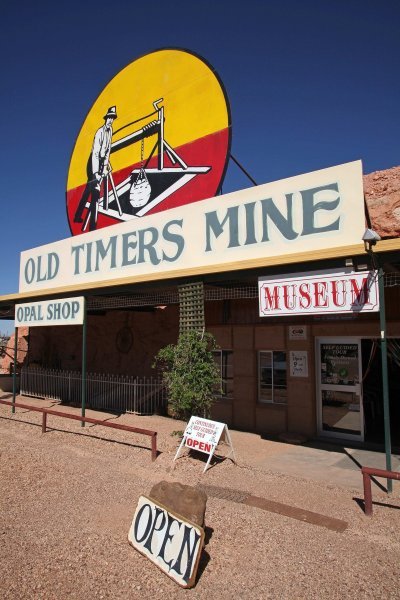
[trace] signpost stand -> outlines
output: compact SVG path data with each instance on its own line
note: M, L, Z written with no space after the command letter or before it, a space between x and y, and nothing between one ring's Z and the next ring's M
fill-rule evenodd
M209 455L208 459L203 472L204 473L207 469L218 445L223 433L230 448L230 452L225 458L233 457L233 462L237 463L229 431L226 424L198 417L192 416L187 425L181 442L174 458L174 462L178 458L183 446L203 452Z
M81 407L81 413L82 417L85 417L86 403L86 396L87 362L87 351L86 347L87 341L87 318L86 301L86 297L83 297L83 309L82 348L82 370ZM81 420L81 427L85 427L85 422Z
M391 442L390 417L389 388L388 368L387 359L387 343L386 324L385 303L384 280L384 273L383 269L379 264L378 269L378 279L380 306L380 310L379 315L380 319L381 341L380 347L381 351L382 382L383 388L383 405L384 427L385 452L386 458L386 471L392 471ZM390 495L393 490L393 479L387 478L387 491Z
M17 368L17 364L18 342L18 327L15 327L14 340L14 352L13 373L13 392L12 411L13 415L15 412L16 390L17 385L16 381L17 373L16 374Z
M17 351L18 341L18 327L25 326L31 327L38 326L54 326L77 325L83 325L82 332L82 403L81 414L83 418L85 417L86 397L86 364L87 310L86 297L71 297L67 298L45 300L15 305L15 337L14 360L13 389L13 399L12 412L15 413L16 381ZM85 424L83 420L80 425L84 428Z

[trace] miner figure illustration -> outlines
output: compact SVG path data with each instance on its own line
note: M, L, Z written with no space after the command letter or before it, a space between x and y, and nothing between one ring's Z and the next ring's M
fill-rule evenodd
M77 208L74 218L74 223L83 223L83 213L89 200L88 212L82 230L86 230L87 220L89 225L89 231L96 230L98 207L102 182L104 181L105 188L108 188L108 176L110 169L109 160L113 130L112 129L113 122L117 117L116 106L111 106L104 116L105 123L96 131L93 142L91 153L88 160L87 171L88 180L84 191ZM104 189L104 198L108 199L108 189Z

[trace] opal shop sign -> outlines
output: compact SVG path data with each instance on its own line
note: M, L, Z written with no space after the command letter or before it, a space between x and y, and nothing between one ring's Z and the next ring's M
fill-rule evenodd
M21 304L15 305L15 327L26 326L37 326L70 325L79 325L83 324L84 314L84 297L76 297L72 298L67 298Z

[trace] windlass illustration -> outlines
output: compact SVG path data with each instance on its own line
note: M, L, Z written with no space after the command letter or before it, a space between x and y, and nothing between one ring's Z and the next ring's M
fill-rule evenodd
M197 175L209 172L212 166L189 166L167 142L164 135L165 116L161 98L153 102L154 112L144 117L124 125L113 133L112 124L117 117L116 106L110 107L104 117L105 123L95 134L88 173L88 181L74 217L74 223L83 223L82 231L95 229L99 212L123 221L142 216L177 190L185 185ZM141 142L141 158L140 167L132 170L129 176L115 186L109 155L138 142ZM149 121L140 128L112 142L112 137L144 120ZM144 140L156 135L156 140L146 160L144 154ZM156 150L158 150L157 168L147 168ZM82 216L86 207L88 211L86 218ZM157 114L157 119L148 119ZM172 166L166 165L167 158Z
M231 139L230 111L226 93L215 71L200 57L186 50L168 48L155 51L140 57L121 70L104 88L91 108L77 137L69 166L66 195L67 212L71 233L75 235L113 225L218 196L228 164ZM104 124L99 127L103 116Z
M111 178L111 168L109 162L109 158L111 150L112 132L113 121L117 118L116 107L112 105L104 116L105 123L95 133L91 154L88 161L87 170L88 180L83 194L76 211L74 219L74 223L84 223L82 230L86 229L88 225L90 232L96 228L98 209L102 183L104 183L104 198L107 204L109 177ZM89 210L83 222L83 214L86 206Z

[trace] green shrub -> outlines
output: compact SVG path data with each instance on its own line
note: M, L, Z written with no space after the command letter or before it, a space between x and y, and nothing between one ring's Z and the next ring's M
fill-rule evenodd
M196 331L189 331L180 335L177 344L171 344L159 350L153 366L161 370L164 384L167 388L169 405L175 417L187 420L192 415L200 416L205 418L209 417L215 393L221 393L221 382L220 373L212 354L212 350L216 348L215 338L209 333L200 333Z

